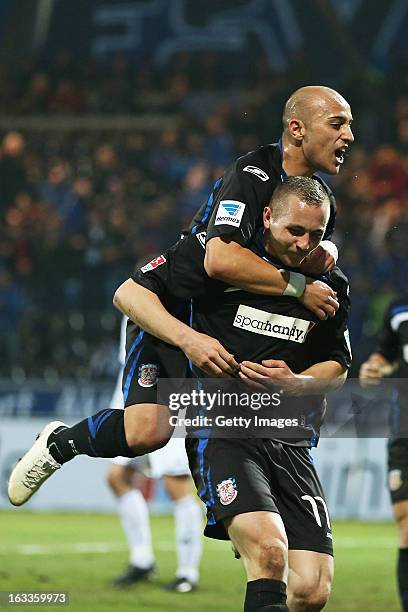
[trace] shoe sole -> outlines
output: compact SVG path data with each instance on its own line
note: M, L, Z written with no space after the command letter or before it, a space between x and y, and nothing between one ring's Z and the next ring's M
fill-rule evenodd
M13 493L13 488L20 485L23 475L19 473L22 463L28 459L30 454L35 454L34 450L41 437L48 436L60 426L67 427L67 425L60 421L54 421L47 424L43 429L36 437L35 441L31 448L20 458L10 474L8 485L8 497L11 504L18 507L26 503L32 496L42 485L42 482L36 490L27 489L27 495L22 498Z

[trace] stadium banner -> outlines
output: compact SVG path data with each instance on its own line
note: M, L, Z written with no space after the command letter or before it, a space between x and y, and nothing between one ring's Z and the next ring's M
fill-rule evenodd
M275 74L293 70L297 75L304 65L305 50L316 71L326 76L334 61L344 72L363 57L383 66L391 58L403 56L408 14L400 0L382 0L375 3L370 0L331 2L327 10L322 10L318 3L309 3L306 19L303 0L214 0L209 0L205 3L189 2L185 0L146 0L142 2L129 2L118 0L83 0L79 3L57 0L53 6L46 44L48 55L58 54L61 49L68 49L79 57L96 57L122 54L131 57L147 70L152 63L163 66L171 65L179 53L185 52L197 55L219 50L227 58L230 69L226 76L226 80L239 71L250 71L256 64L256 58L263 57ZM385 44L384 24L387 24Z
M322 438L319 442L319 446L311 451L311 455L323 486L327 503L331 516L336 519L350 519L376 521L392 519L392 514L389 493L387 487L387 440L383 438Z
M68 381L55 384L49 384L39 381L28 381L21 385L3 381L0 385L0 419L15 417L33 417L44 418L57 416L62 420L66 419L74 422L79 419L97 412L110 404L114 387L114 384L80 384Z

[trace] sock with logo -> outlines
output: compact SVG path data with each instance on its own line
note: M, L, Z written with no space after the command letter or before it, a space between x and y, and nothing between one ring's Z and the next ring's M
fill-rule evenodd
M281 581L270 579L258 579L247 583L247 588L244 608L244 612L290 612L286 604L287 597L286 592L286 584Z
M401 601L401 607L404 612L408 612L408 548L399 548L398 560L397 571L399 592Z
M137 456L127 444L124 426L124 410L118 409L105 409L94 415L87 418L71 427L60 427L48 437L47 445L50 453L57 462L62 464L70 460L77 455L87 455L91 457L113 458L117 456L132 457Z

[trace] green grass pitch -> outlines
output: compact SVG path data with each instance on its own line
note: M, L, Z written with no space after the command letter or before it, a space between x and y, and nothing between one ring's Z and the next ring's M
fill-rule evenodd
M228 544L206 540L202 562L200 588L196 593L184 594L167 593L161 586L174 577L175 555L173 540L173 522L171 517L153 517L152 524L159 574L155 582L142 584L122 592L109 587L109 580L120 572L127 563L126 545L117 516L110 515L33 513L22 510L0 511L0 591L68 591L70 595L70 607L51 608L74 611L99 612L111 610L118 612L147 611L151 612L172 611L207 612L212 609L218 612L241 611L246 581L240 562L234 559ZM336 555L336 572L332 597L326 609L330 612L397 612L399 608L395 587L394 570L397 546L397 531L393 524L338 522L333 526ZM48 607L25 606L18 609L44 610Z

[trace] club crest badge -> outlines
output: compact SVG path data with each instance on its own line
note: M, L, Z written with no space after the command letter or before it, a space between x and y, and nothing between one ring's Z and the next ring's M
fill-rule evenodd
M142 364L139 368L139 375L138 382L140 386L145 387L153 387L157 383L158 375L158 365L150 363L148 364Z
M232 503L236 498L238 494L235 478L229 478L224 480L219 484L217 484L217 494L219 498L222 505L228 505Z
M393 492L397 490L402 486L403 482L401 476L401 470L397 469L393 469L395 470L390 470L388 475L389 481L389 488L391 492Z

